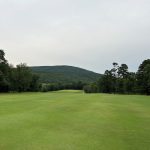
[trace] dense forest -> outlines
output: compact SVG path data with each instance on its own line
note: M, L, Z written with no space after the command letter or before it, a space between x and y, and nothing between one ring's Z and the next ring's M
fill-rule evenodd
M144 60L140 65L137 72L129 72L128 70L128 66L125 64L121 64L119 67L118 63L113 63L113 68L109 70L106 70L103 76L96 82L89 85L87 85L84 87L84 91L88 93L111 93L130 94L143 94L150 95L150 59L146 59L148 60Z
M98 80L101 75L90 71L75 67L69 66L53 66L29 67L25 64L20 64L15 67L14 67L8 63L8 62L5 58L5 54L3 50L0 50L0 92L17 92L38 91L43 91L43 92L60 90L67 89L73 89L82 90L84 86L97 80Z
M5 58L5 54L3 50L0 50L0 92L5 92L14 91L18 92L33 91L38 91L39 89L39 85L38 81L39 77L37 75L33 74L32 73L30 69L25 65L27 64L20 64L15 67L12 67L14 66L8 64L8 62Z
M30 67L33 73L37 74L40 77L39 80L42 83L58 83L62 84L73 83L81 82L82 81L84 83L89 83L96 82L101 76L100 74L90 71L80 68L72 66L67 66L63 65L65 66L42 66Z
M0 92L16 92L39 91L43 91L43 92L60 90L67 89L74 89L83 90L87 93L109 93L132 94L143 94L150 95L150 59L144 60L140 65L136 73L134 72L129 72L127 64L121 64L119 67L118 63L113 63L113 68L105 71L103 75L98 74L82 69L74 67L68 66L62 66L58 69L57 67L51 68L51 72L49 67L34 67L30 68L25 64L20 64L15 67L9 64L5 57L5 52L2 50L0 50ZM62 76L60 81L59 78L55 77L55 73ZM67 71L63 68L67 67ZM43 80L45 76L45 81Z

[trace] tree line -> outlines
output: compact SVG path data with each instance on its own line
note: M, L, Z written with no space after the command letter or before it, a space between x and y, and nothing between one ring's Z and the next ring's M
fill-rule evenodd
M87 84L80 81L77 82L67 83L43 83L41 86L41 90L39 91L45 92L52 91L67 90L83 90L83 87Z
M112 69L108 70L105 71L105 72L100 78L97 82L89 84L85 83L82 82L82 81L70 83L49 83L45 84L39 82L39 76L36 74L32 73L31 69L25 64L23 63L20 64L15 67L14 66L9 64L7 60L5 58L5 52L2 50L0 50L0 92L19 92L36 91L40 91L45 92L50 91L54 91L66 89L84 90L87 93L110 93L131 94L143 94L150 95L150 59L144 60L140 65L137 71L138 72L129 72L128 67L126 64L121 64L120 67L118 63L113 63L113 65Z
M14 66L9 64L7 60L5 58L5 52L2 50L0 50L0 92L19 92L40 91L44 92L51 91L56 91L66 89L82 90L85 83L81 82L81 81L69 83L42 83L39 81L39 77L38 75L33 73L32 71L26 64L22 63L18 65L15 68Z
M30 69L28 68L26 64L20 64L15 67L13 67L13 65L8 64L8 62L5 58L5 52L2 50L0 50L0 92L5 92L14 91L19 92L34 91L38 91L40 87L38 82L39 78L37 75L33 74L32 73Z
M113 68L109 70L106 70L103 76L95 83L93 83L89 85L84 86L84 91L87 93L111 93L130 94L143 94L150 95L150 59L146 59L148 60L144 60L140 65L137 71L138 72L129 72L128 67L126 64L121 64L119 67L118 63L113 62Z

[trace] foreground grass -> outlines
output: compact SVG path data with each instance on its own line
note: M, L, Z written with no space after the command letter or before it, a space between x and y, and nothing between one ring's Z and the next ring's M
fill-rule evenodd
M84 94L80 91L74 92L60 91L62 92L44 93L9 94L0 94L0 150L150 150L150 97L146 96L131 96L99 94Z

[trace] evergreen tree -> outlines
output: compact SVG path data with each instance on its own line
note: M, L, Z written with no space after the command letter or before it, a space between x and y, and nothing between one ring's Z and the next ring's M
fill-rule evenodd
M5 54L3 50L0 50L0 92L8 92L9 88L9 66L6 59L5 58Z
M145 94L150 95L150 59L147 59L146 61L145 59L139 67L137 74L137 86L138 92L142 93L140 94Z

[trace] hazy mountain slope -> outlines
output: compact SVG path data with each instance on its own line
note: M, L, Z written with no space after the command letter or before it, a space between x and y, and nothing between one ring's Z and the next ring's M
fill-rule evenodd
M97 81L100 77L101 75L81 68L70 66L37 66L35 67L31 67L32 71L40 76L40 81L44 83L49 83L47 82L54 83L68 83L81 81L87 83Z

